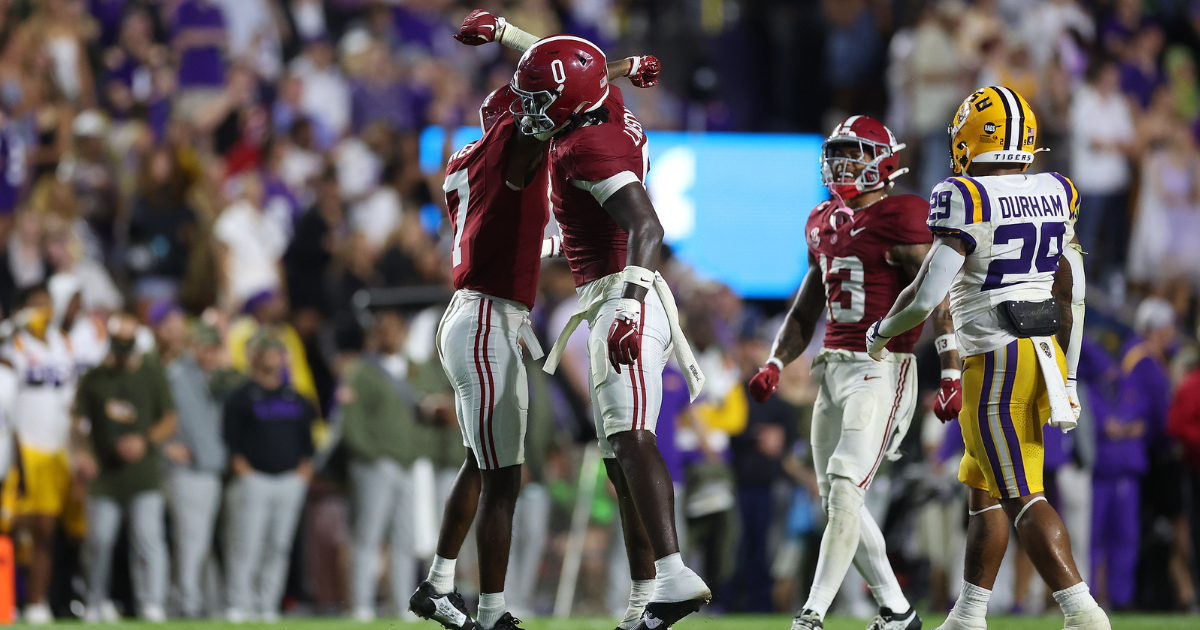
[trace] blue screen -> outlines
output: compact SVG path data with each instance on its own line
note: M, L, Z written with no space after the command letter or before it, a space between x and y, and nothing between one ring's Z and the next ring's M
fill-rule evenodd
M648 134L651 164L647 185L669 242L680 258L695 267L701 274L728 284L742 296L754 298L786 298L794 292L807 269L804 227L810 210L828 196L820 181L819 162L822 137L815 135L779 134L652 132ZM429 173L442 167L445 131L431 126L421 136L421 165ZM451 142L454 150L481 136L479 127L457 129Z

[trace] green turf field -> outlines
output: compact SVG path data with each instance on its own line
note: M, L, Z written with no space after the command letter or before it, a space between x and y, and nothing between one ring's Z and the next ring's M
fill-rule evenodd
M144 630L197 630L209 628L225 628L243 630L441 630L440 626L430 622L410 623L395 621L378 621L371 624L364 624L342 619L286 619L274 625L253 624L235 625L212 621L172 622L161 625L131 623L97 626L101 629L140 628ZM675 627L681 630L789 630L791 616L725 616L721 617L700 617L683 621ZM1112 617L1113 630L1200 630L1200 616L1121 615ZM575 618L563 621L545 617L521 624L528 630L612 630L615 624L612 618ZM1040 617L989 617L989 630L1054 630L1062 628L1062 617L1057 615ZM826 621L825 630L864 630L866 621L834 617ZM926 630L932 630L941 619L926 617L924 626ZM52 627L84 628L82 623L60 623Z

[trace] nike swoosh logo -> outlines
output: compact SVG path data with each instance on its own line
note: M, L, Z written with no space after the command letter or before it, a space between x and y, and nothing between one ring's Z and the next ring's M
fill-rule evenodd
M650 614L646 614L644 620L646 627L651 630L655 630L657 628L662 625L663 621L657 618Z
M492 25L479 25L478 28L481 29L487 28L488 29L494 30L496 28Z
M863 380L866 381L881 378L878 376L865 376Z
M853 229L851 229L849 233L852 238L866 229L868 228L864 227L863 228Z

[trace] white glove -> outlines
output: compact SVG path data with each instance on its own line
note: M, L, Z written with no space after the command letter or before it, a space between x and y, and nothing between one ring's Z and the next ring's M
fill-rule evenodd
M1077 381L1070 377L1066 382L1066 389L1072 412L1077 421L1080 417L1081 413L1081 404L1077 389Z
M878 331L883 320L882 319L875 322L868 330L866 334L866 345L869 356L876 361L882 361L886 359L890 356L890 351L885 347L891 338L880 335Z

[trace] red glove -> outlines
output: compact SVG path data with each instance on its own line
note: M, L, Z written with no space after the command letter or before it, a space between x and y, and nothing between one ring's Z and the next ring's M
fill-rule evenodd
M748 385L749 391L753 399L760 403L766 402L778 387L781 369L781 362L777 359L773 358L762 366L758 372L752 377Z
M633 365L640 355L640 342L641 338L640 317L642 305L636 300L629 298L622 298L618 303L617 310L612 324L609 331L607 342L610 363L619 375L621 372L620 365Z
M466 45L477 46L497 41L500 33L506 24L503 18L494 15L479 9L475 9L465 18L460 28L460 32L453 37Z
M659 75L661 71L661 65L658 59L652 55L636 56L630 58L632 66L628 76L635 87L648 88L657 85Z
M937 395L933 404L933 411L936 417L943 422L947 422L958 417L962 407L962 391L961 374L953 374L958 370L943 370L943 375Z

